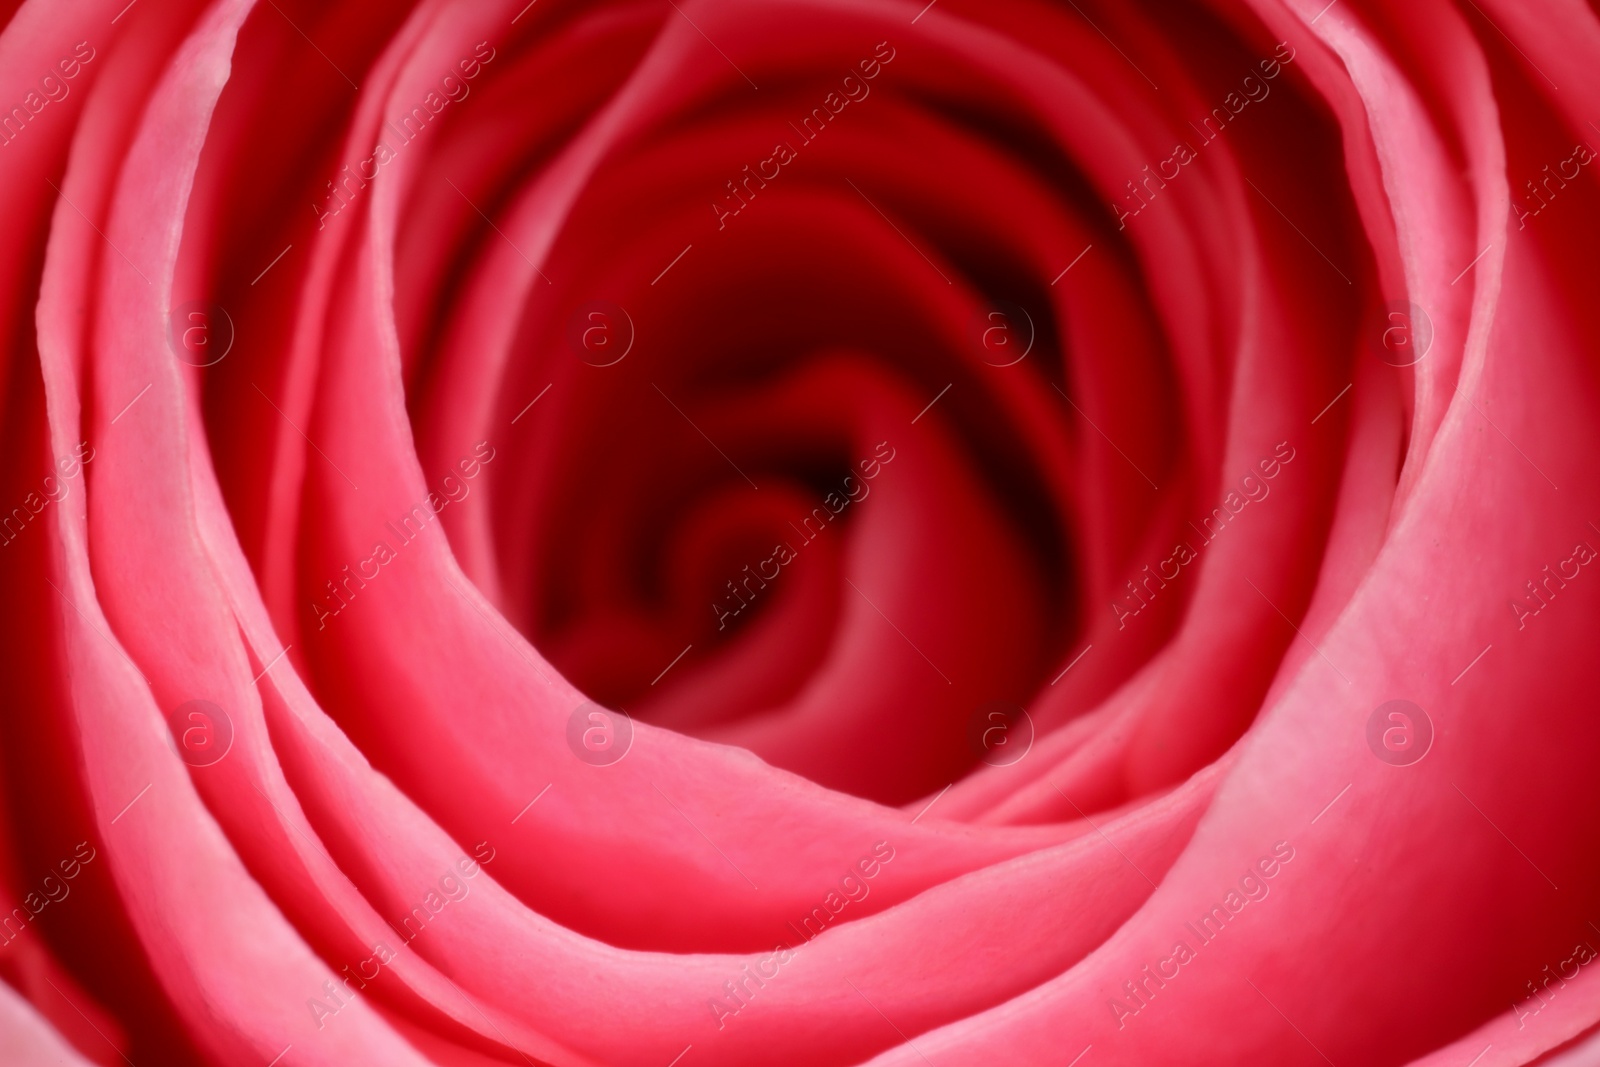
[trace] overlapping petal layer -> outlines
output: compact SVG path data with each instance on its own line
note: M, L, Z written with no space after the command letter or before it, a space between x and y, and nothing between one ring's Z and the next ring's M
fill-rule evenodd
M6 300L4 588L11 611L2 880L17 904L0 949L4 1040L17 1062L720 1064L1410 1062L1581 1062L1597 1016L1589 901L1599 888L1592 779L1599 481L1590 250L1600 217L1589 165L1600 25L1586 6L1282 0L1154 6L703 0L681 3L98 3L62 11L29 0L0 33L3 187L18 222L0 245ZM1413 704L1398 758L1381 714L1394 699ZM621 745L602 757L583 740L596 722Z

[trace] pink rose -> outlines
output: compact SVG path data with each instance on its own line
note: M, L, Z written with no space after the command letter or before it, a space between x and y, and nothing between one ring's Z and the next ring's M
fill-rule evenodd
M658 3L26 1L0 32L5 474L0 519L9 711L0 721L0 1043L8 1063L736 1065L1587 1063L1600 1021L1594 640L1600 620L1600 401L1591 336L1600 20L1580 3L1268 0L1170 5L675 0Z

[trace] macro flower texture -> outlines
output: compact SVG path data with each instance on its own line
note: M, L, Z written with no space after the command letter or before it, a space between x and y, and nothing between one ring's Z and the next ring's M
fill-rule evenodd
M0 600L5 608L0 756L0 1063L19 1066L1087 1067L1237 1064L1450 1067L1600 1064L1600 268L1600 7L1577 0L0 0Z

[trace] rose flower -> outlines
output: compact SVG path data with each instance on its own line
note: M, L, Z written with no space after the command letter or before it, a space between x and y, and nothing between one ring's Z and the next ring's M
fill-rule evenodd
M1580 1064L1600 1057L1599 791L1600 401L1594 250L1600 235L1600 22L1593 4L1504 0L638 0L24 0L0 13L1 574L6 714L0 716L0 1044L6 1064L959 1067L963 1065Z

